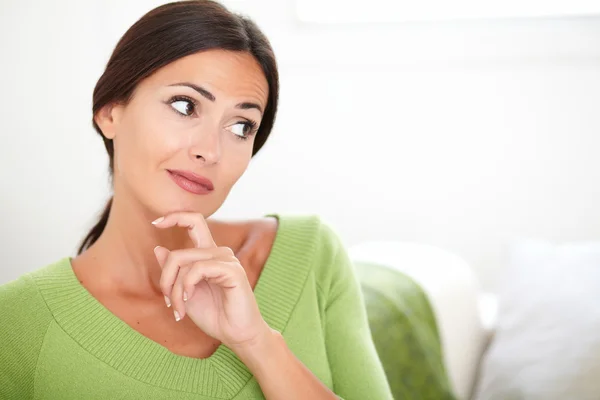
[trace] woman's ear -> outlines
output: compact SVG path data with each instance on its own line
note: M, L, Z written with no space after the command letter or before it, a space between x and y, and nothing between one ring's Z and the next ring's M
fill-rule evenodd
M100 129L103 135L108 139L113 139L116 135L117 129L117 125L119 121L120 111L120 106L111 103L106 105L99 110L94 117L94 120Z

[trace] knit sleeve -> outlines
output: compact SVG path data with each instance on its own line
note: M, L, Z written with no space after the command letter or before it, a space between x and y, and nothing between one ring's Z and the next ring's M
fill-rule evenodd
M324 282L326 284L327 298L325 309L325 337L328 357L333 380L333 390L340 399L351 400L373 399L382 400L393 399L392 393L372 340L362 293L356 273L344 247L335 233L323 224L322 246L326 246L325 265L322 265L328 275Z
M26 274L17 279L0 286L0 399L32 399L34 394L34 377L38 357L47 328L52 318L39 291L33 279Z

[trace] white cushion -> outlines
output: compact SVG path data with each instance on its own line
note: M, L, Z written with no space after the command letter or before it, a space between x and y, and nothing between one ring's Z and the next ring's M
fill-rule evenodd
M475 395L476 400L524 399L531 400L600 399L600 243L585 243L554 245L548 242L535 240L522 240L510 245L508 265L498 292L499 306L496 331L489 348L483 359L478 388Z

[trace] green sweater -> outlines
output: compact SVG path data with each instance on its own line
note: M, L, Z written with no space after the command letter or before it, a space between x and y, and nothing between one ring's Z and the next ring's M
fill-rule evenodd
M109 311L84 288L73 273L69 257L25 275L0 287L0 399L145 399L264 399L260 387L247 368L231 350L222 344L209 358L200 359L177 355L136 331ZM279 227L272 250L255 289L255 295L263 317L271 327L280 331L294 354L325 384L344 400L393 399L372 340L360 288L355 272L339 239L318 217L278 216Z

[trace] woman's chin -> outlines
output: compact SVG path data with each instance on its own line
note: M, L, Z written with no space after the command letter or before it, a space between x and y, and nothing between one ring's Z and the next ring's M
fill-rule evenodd
M156 208L159 210L158 214L163 215L167 215L172 213L181 212L199 213L206 218L210 216L215 213L218 207L210 206L206 204L190 204L183 202L174 202L165 206Z

